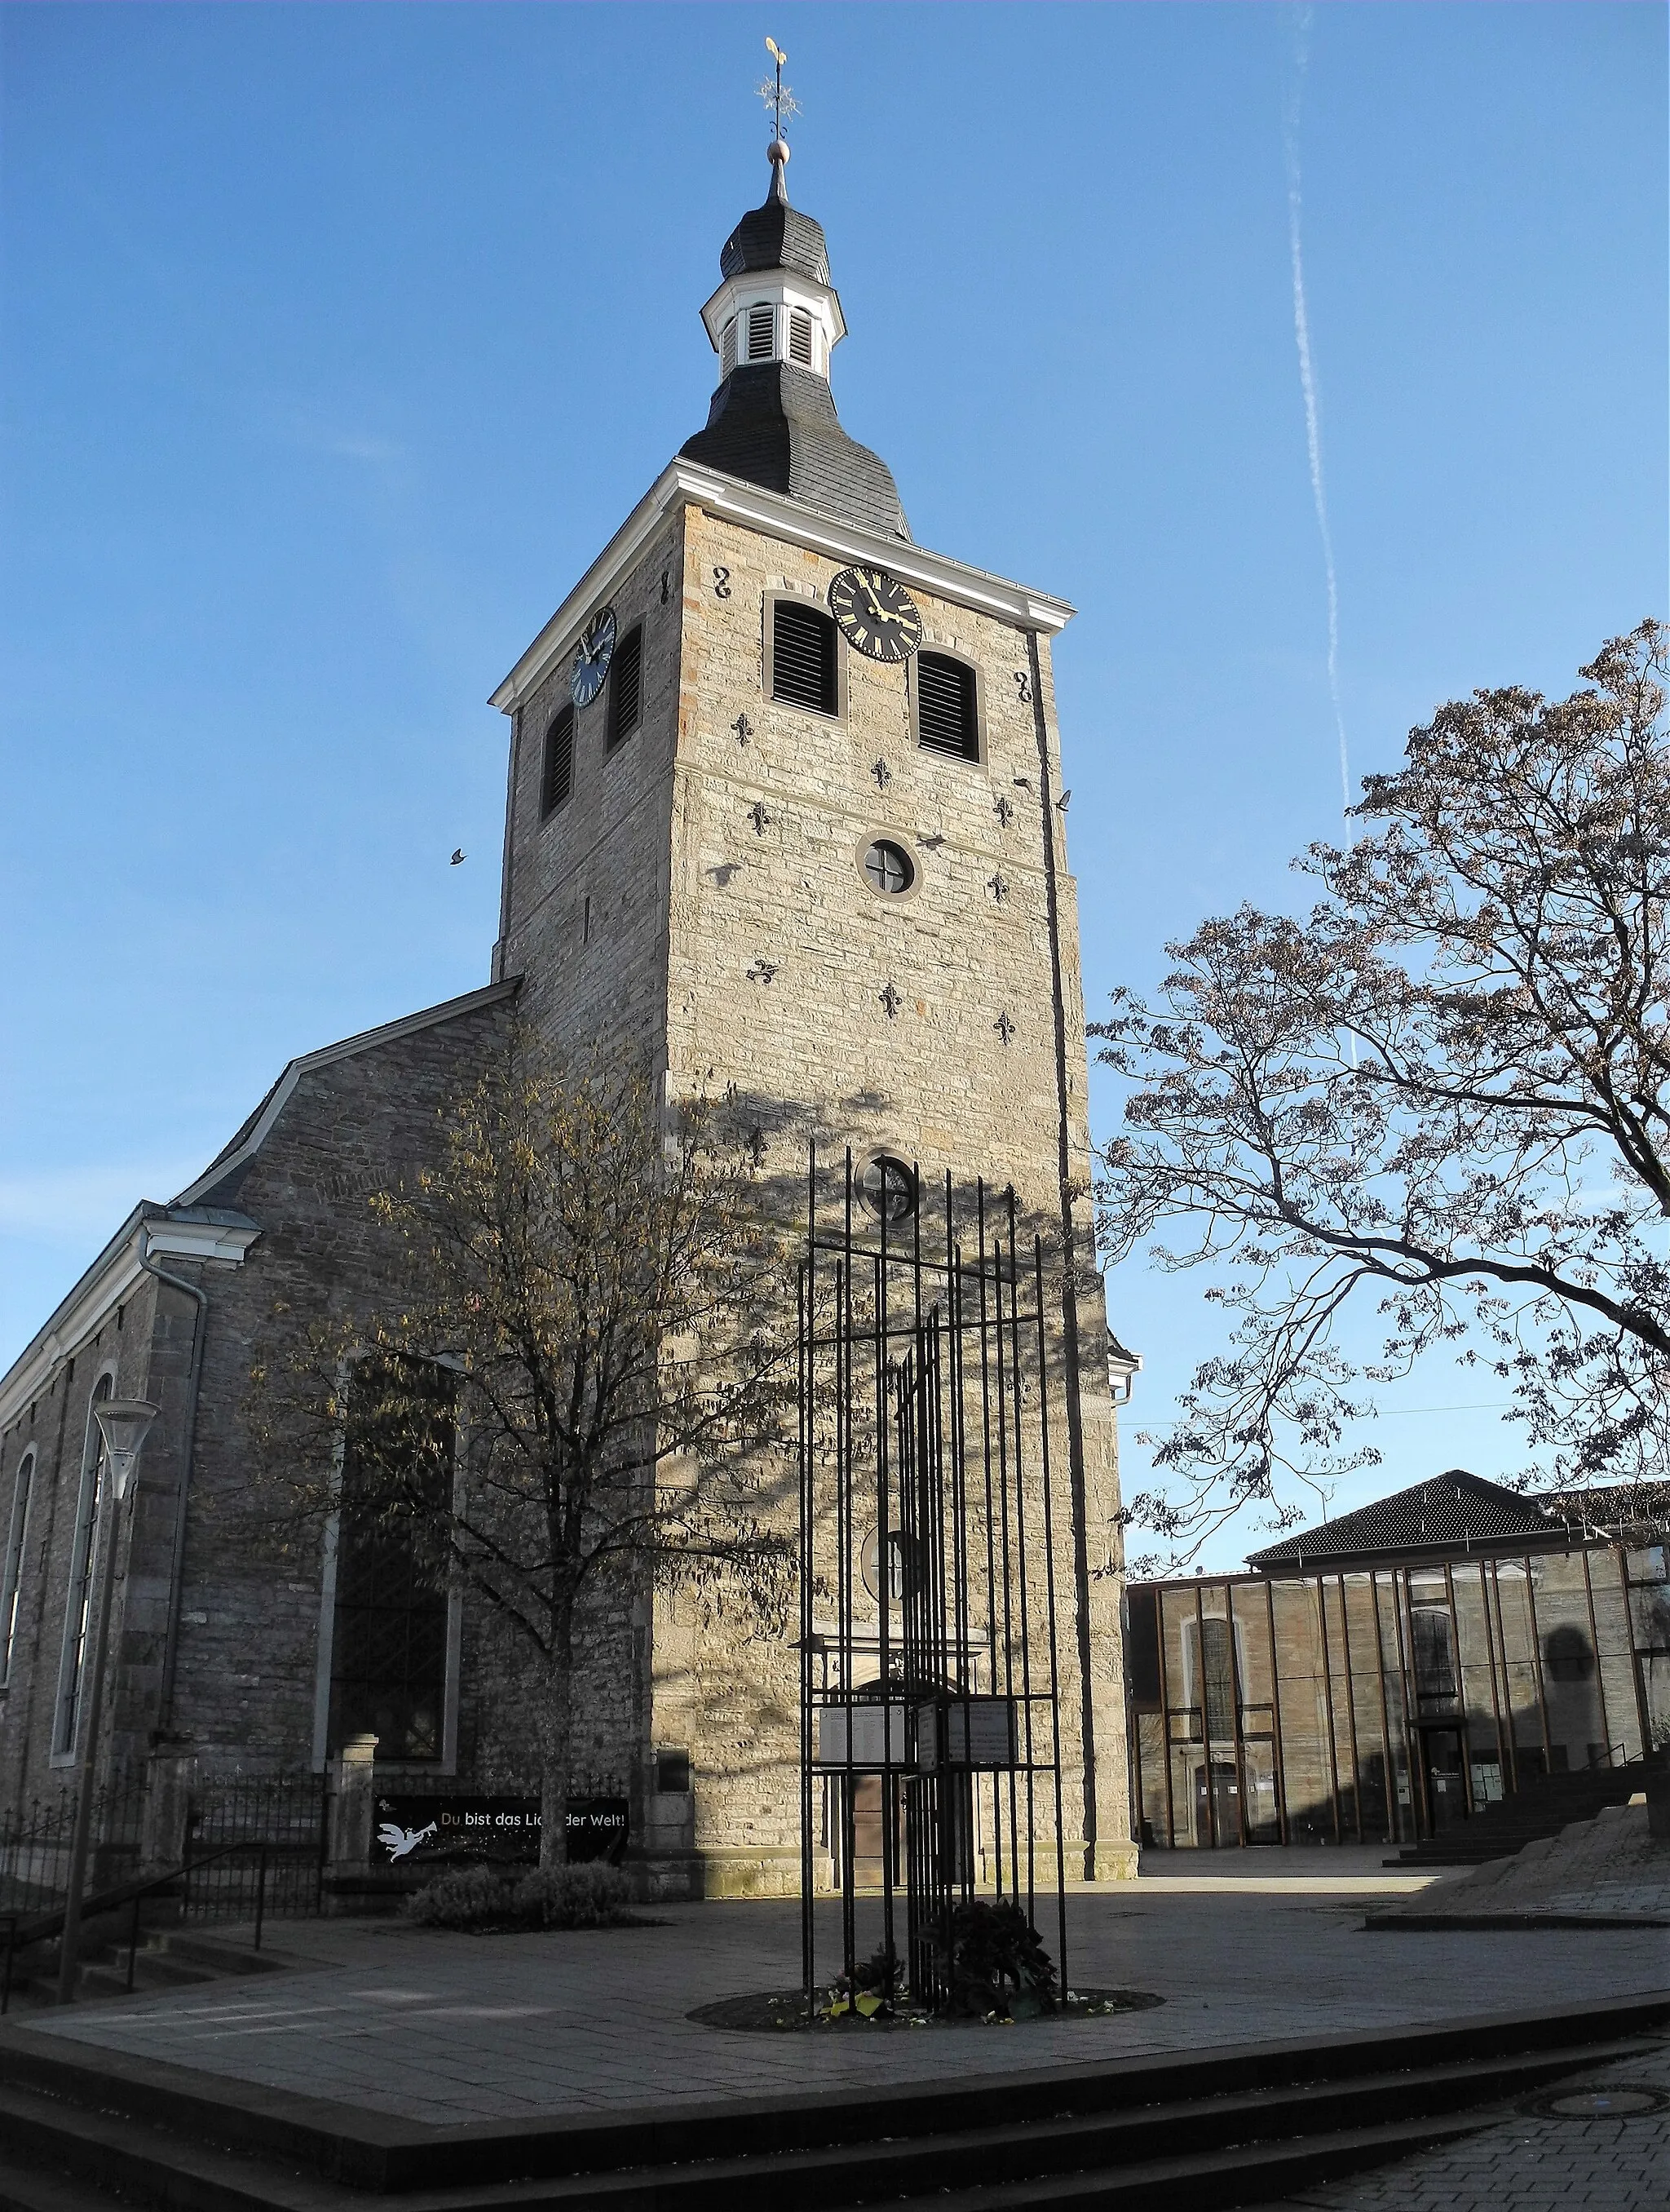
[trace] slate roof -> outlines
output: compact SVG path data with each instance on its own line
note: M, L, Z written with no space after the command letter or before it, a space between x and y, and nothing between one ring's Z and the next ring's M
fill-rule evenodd
M788 204L781 167L774 167L771 192L763 205L744 215L720 251L721 276L726 279L744 272L784 266L827 284L831 281L826 240L821 224Z
M1267 1574L1337 1567L1340 1563L1415 1553L1516 1550L1565 1544L1565 1524L1549 1516L1536 1502L1460 1469L1454 1469L1248 1555L1248 1566Z
M707 425L680 448L681 458L799 501L836 520L909 543L911 534L890 468L876 453L851 439L841 425L828 380L786 361L738 364L714 392ZM823 227L787 204L782 164L775 163L768 198L739 221L720 252L721 275L726 280L744 272L786 268L827 284L832 280Z
M879 457L849 437L839 422L829 383L817 374L786 362L741 364L720 384L713 396L707 425L681 447L682 457L734 477L799 500L831 516L909 543L910 532L890 471Z

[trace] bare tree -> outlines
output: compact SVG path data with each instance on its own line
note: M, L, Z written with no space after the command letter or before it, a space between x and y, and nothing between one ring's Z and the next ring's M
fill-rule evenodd
M786 1469L780 1448L793 1385L793 1273L763 1206L750 1148L727 1141L705 1105L665 1111L647 1073L600 1059L565 1068L516 1035L485 1077L444 1114L438 1166L372 1201L400 1258L386 1299L310 1328L301 1355L258 1369L264 1463L277 1517L332 1516L398 1540L437 1587L454 1578L485 1599L533 1654L540 1676L543 1864L564 1859L577 1661L605 1599L657 1580L695 1583L714 1603L753 1607L767 1622L780 1618L792 1564L773 1494Z
M1527 1440L1565 1482L1662 1474L1670 1433L1670 746L1663 723L1667 631L1649 621L1582 671L1588 685L1557 703L1518 688L1477 692L1412 732L1400 769L1366 778L1357 818L1375 825L1346 851L1316 845L1297 864L1323 891L1305 923L1245 908L1167 948L1175 963L1153 1007L1119 991L1098 1056L1132 1084L1099 1190L1102 1242L1116 1260L1173 1224L1187 1231L1157 1248L1165 1267L1208 1267L1230 1324L1226 1346L1197 1369L1156 1462L1181 1485L1131 1507L1185 1555L1248 1501L1268 1504L1277 1527L1301 1517L1292 1492L1379 1456L1342 1452L1345 1423L1372 1407L1372 1389L1440 1345L1508 1382ZM1348 1307L1374 1305L1378 1355L1359 1362L1341 1341Z

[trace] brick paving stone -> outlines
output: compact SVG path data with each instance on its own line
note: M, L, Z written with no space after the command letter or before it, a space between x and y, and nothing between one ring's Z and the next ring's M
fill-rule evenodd
M1369 1934L1360 1927L1363 1904L1308 1884L1329 1878L1334 1854L1298 1854L1314 1873L1200 1890L1182 1881L1141 1881L1069 1899L1070 1981L1148 1990L1167 1999L1160 2008L1091 2021L878 2034L873 2040L738 2035L694 2025L685 2014L714 1997L793 1985L799 1980L799 1907L776 1899L668 1907L658 1929L473 1939L393 1923L284 1923L270 1937L297 1969L229 1989L226 1984L101 2002L17 2021L23 2032L142 2056L418 2119L487 2118L783 2094L1367 2029L1488 2011L1535 2008L1670 1987L1670 1959L1657 1936L1619 1929ZM833 1911L819 1917L823 1956L833 1965L837 1924Z
M1248 2212L1573 2212L1591 2205L1604 2212L1662 2212L1670 2200L1670 2111L1651 2115L1577 2120L1537 2116L1515 2110L1476 2136L1338 2185L1313 2188ZM1651 2054L1576 2077L1558 2087L1643 2086L1670 2094L1670 2043Z

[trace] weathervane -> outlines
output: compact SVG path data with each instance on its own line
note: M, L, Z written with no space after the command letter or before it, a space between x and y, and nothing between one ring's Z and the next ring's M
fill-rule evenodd
M783 83L783 73L787 57L768 35L764 42L774 62L774 79L763 80L756 88L758 95L774 116L774 143L786 145L784 134L786 123L801 110L790 88Z

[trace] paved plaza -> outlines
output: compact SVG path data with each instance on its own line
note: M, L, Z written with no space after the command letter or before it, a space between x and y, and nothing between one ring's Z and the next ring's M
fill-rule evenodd
M661 1925L588 1933L472 1937L420 1929L399 1920L282 1923L270 1932L295 1971L29 2017L20 2030L434 2124L559 2115L837 2088L1315 2035L1654 1991L1670 1986L1670 1938L1635 1929L1364 1933L1363 1906L1432 1878L1387 1874L1374 1853L1334 1850L1219 1858L1208 1874L1169 1856L1162 1871L1127 1886L1070 1897L1070 1980L1149 1990L1166 2000L1159 2008L1085 2022L878 2033L873 2039L743 2034L691 2024L684 2014L716 1997L794 1985L799 1976L799 1911L792 1902L732 1902L661 1908ZM834 1910L819 1912L823 1960L837 1964Z
M1520 2110L1459 2143L1380 2169L1338 2186L1315 2188L1247 2212L1661 2212L1670 2199L1670 2042L1652 2056L1585 2074L1582 2081L1614 2095L1635 2087L1660 2091L1666 2108L1656 2113L1576 2119Z

